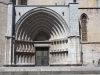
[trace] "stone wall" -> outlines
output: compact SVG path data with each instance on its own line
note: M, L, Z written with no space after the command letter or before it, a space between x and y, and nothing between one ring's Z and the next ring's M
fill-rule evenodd
M0 0L0 2L7 3L11 2L11 0Z
M67 3L68 5L69 1L71 3L74 1L72 0L43 0L45 1L41 0L28 0L28 5L57 5L55 4L59 5L63 5ZM79 7L97 7L97 3L100 8L100 0L76 0L77 2L78 4L79 2Z
M83 64L88 65L93 63L93 59L94 61L94 65L98 65L98 60L100 57L100 44L82 44L82 48L83 56ZM93 50L95 51L92 51Z
M97 4L99 5L96 6L100 7L100 0L98 0Z
M96 1L98 0L77 0L77 3L79 3L79 7L97 7L97 2Z
M58 5L64 5L65 1L66 0L28 0L28 5L53 5L57 4Z
M2 3L2 2L7 3L10 1L8 0L0 0L1 4L0 2L0 66L4 66L3 65L5 58L5 38L7 27L7 5Z
M95 64L98 64L98 59L100 58L99 54L100 56L100 37L99 39L100 35L100 9L79 9L80 16L78 17L80 17L82 13L84 13L88 16L87 25L87 39L88 39L86 43L85 41L83 45L82 43L83 58L83 62L84 64L88 64L92 63L93 58L95 60ZM94 51L92 55L92 48Z

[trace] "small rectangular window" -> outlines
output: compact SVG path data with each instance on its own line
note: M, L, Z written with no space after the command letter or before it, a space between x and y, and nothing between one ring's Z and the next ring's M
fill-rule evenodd
M76 0L72 1L75 2L76 2Z
M27 0L21 0L21 5L27 5Z
M18 4L21 5L27 5L27 0L18 0Z

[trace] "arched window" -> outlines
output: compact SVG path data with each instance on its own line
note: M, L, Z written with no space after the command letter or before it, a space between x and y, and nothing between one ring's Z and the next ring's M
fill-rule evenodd
M84 13L82 14L80 20L81 18L81 37L82 41L87 41L87 20L88 18L86 14Z

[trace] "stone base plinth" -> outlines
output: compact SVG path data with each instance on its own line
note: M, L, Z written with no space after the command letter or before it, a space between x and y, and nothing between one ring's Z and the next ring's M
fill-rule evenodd
M43 67L37 66L39 67L1 67L0 70L0 75L7 75L5 74L10 75L67 75L72 74L70 75L75 75L88 74L86 75L91 74L91 75L94 74L92 75L100 74L100 67L82 67L84 66L80 67L76 67L74 66L70 67L66 66L62 66L58 67L58 66L55 67L51 66L53 67L46 66L48 67L41 66Z

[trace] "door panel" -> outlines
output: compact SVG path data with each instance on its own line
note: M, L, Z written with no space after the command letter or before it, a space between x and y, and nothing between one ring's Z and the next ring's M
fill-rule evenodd
M43 52L43 65L48 65L48 51L46 50L44 51Z
M39 66L45 66L49 65L49 48L36 48L36 65Z
M42 65L42 51L36 51L36 65Z

